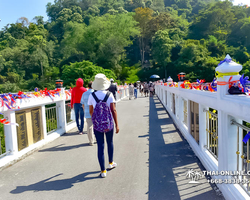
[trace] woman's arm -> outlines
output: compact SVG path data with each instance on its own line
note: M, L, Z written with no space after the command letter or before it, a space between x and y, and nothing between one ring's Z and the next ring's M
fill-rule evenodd
M93 110L93 105L89 105L89 112L92 118Z
M119 133L119 128L118 124L117 113L115 103L110 103L110 106L113 117L116 127L116 133Z

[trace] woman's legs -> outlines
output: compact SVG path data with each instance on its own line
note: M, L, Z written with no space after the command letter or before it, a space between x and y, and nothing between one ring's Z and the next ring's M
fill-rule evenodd
M112 129L112 130L106 133L99 132L95 130L94 131L95 136L97 141L98 151L98 158L101 169L101 171L104 171L105 169L104 150L104 134L106 135L106 139L108 150L109 163L112 163L113 161L113 154L114 150L113 141L113 137L114 129Z
M103 132L99 132L95 130L94 129L94 133L96 138L98 149L98 159L101 169L101 171L104 171L105 169L104 151L104 134Z
M112 129L112 130L106 133L106 139L108 150L109 163L112 163L113 161L113 154L114 150L113 141L113 137L114 129Z

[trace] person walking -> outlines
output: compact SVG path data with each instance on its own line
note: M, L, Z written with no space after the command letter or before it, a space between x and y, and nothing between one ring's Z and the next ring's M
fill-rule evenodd
M114 169L117 165L113 160L113 154L114 150L113 141L114 126L113 121L115 122L116 133L119 133L119 129L115 101L113 94L106 90L110 87L110 82L104 74L97 74L92 84L92 88L95 90L89 97L88 101L90 114L92 117L93 126L98 148L98 160L100 165L101 171L101 177L105 178L107 173L105 168L104 149L104 137L106 137L107 146L108 148L108 152L109 164L108 169Z
M133 89L133 86L131 82L129 85L129 100L131 100L133 96L133 91L134 93Z
M140 91L142 97L143 95L143 84L141 82L140 87Z
M81 136L83 130L84 124L84 112L82 106L81 102L80 104L81 98L83 93L87 91L87 89L83 87L83 83L84 83L83 79L79 78L78 78L76 82L76 88L75 86L72 90L71 99L71 109L74 109L75 115L75 119L79 133ZM79 124L79 114L80 116L81 124Z
M153 95L153 92L154 88L153 87L153 83L151 81L149 84L150 97L154 96Z
M84 92L81 98L81 103L84 111L84 115L86 119L87 125L87 133L89 141L89 145L92 146L93 146L94 142L93 125L90 113L89 114L89 109L88 100L91 93L95 91L92 88L92 82L91 80L88 84L88 91Z
M147 83L148 82L145 82L144 87L144 93L146 98L148 95L149 90L148 92L149 88L149 87Z
M153 95L155 95L155 83L153 83Z
M136 100L137 98L137 85L138 85L135 81L134 86L134 96Z
M116 101L118 99L116 99L117 85L113 82L115 81L111 78L110 80L111 84L109 88L108 89L111 93L112 91L112 93L114 97Z

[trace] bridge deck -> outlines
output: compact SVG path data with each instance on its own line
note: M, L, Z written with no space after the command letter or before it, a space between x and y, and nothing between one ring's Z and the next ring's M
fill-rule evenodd
M186 141L176 129L171 119L168 115L157 97L150 98L140 97L135 100L130 100L126 99L118 103L118 113L119 117L120 133L114 136L114 142L115 146L114 159L117 163L118 167L108 172L105 179L99 177L100 171L97 156L97 147L88 145L87 134L79 135L72 131L68 133L12 166L1 171L0 174L0 199L8 200L19 199L31 200L50 199L104 199L115 200L119 199L140 200L147 199L156 200L193 199L225 199L213 189L216 186L208 184L205 177L199 180L200 184L190 184L185 175L190 168L198 171L205 170ZM105 154L106 164L107 166L107 154Z

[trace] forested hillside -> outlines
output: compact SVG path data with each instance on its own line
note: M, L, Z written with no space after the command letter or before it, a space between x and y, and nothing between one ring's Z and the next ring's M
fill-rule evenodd
M234 6L230 1L208 0L55 0L53 4L48 3L46 9L50 20L45 22L41 16L36 16L30 23L24 15L14 24L9 24L0 31L0 92L15 92L21 90L27 91L32 90L36 87L43 88L47 87L50 89L54 88L54 81L59 78L63 79L67 87L74 85L77 78L82 76L86 81L93 79L94 75L99 72L106 73L109 78L114 78L119 82L133 82L139 79L148 81L151 74L158 74L163 78L171 75L176 81L178 73L182 71L187 73L187 77L191 80L202 79L209 81L213 79L216 65L229 53L233 59L243 65L243 73L249 75L250 65L250 9L246 6Z

